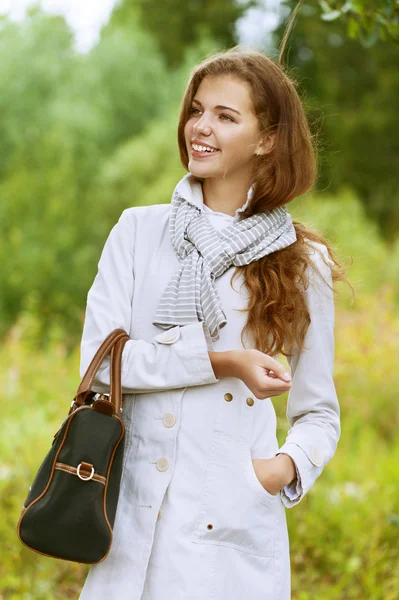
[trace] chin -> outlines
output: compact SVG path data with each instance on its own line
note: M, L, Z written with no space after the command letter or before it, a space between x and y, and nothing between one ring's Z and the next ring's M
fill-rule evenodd
M190 163L188 165L188 169L191 174L197 177L202 178L207 177L208 175L208 170L205 169L197 166L197 165Z
M189 161L188 165L188 169L191 174L199 178L203 178L203 179L216 176L219 174L217 173L216 173L211 169L205 165L199 165L193 161Z

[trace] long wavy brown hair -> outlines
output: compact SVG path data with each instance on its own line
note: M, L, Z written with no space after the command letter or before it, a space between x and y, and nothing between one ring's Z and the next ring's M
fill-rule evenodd
M260 132L276 131L274 150L269 154L254 157L252 180L255 185L254 195L246 210L240 214L243 218L284 205L311 189L315 183L317 175L317 147L310 130L304 108L297 92L297 82L285 73L283 67L258 51L236 47L213 54L192 70L182 101L178 127L178 141L181 162L187 171L189 162L184 133L185 124L189 118L193 99L202 80L207 76L232 76L250 84L254 111L258 119ZM317 231L293 219L297 237L296 242L247 265L236 268L230 281L231 286L235 277L242 271L249 298L247 308L248 316L246 324L241 333L241 339L244 347L243 337L246 332L252 337L255 348L267 354L291 356L293 351L302 351L310 319L306 298L306 290L309 284L309 268L323 277L309 251L309 241L325 245L334 264L331 268L332 282L346 279L346 270L338 263L333 246ZM315 248L327 266L322 252ZM335 289L326 282L330 289L335 293Z

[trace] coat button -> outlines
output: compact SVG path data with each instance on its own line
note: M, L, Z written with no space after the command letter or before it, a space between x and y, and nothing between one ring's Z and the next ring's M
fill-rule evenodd
M166 337L162 339L162 342L168 344L168 343L170 344L178 340L179 339L177 335L172 336Z
M166 413L163 418L162 420L165 427L169 427L167 428L173 427L176 422L176 418L174 414L170 413Z
M247 398L246 402L248 406L252 406L254 405L254 401L253 398L249 397L251 398Z
M172 328L161 333L156 335L155 338L159 343L167 344L171 344L177 341L180 337L180 326L176 326Z
M169 462L168 458L164 457L158 459L156 463L157 469L162 472L167 470L169 467Z
M311 457L313 462L316 466L321 466L323 462L324 457L323 453L316 448L313 448L311 453Z
M227 393L224 395L224 399L228 402L232 401L233 397L231 393Z

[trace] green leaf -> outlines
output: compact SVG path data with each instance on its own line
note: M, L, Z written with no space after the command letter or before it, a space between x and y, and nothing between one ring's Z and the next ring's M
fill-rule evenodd
M353 5L351 1L349 0L342 6L341 10L341 14L342 12L344 14L353 9Z
M387 22L387 21L381 14L377 13L374 16L375 21L385 26L386 26Z
M359 25L358 21L352 18L351 17L348 21L348 36L352 39L356 38L358 36L359 30Z
M336 19L341 16L341 11L337 10L335 10L328 13L321 15L321 19L325 20L326 21L331 21Z
M351 2L351 12L353 12L360 15L363 15L364 12L364 8L362 4L358 1L355 0Z
M394 12L395 7L393 2L391 1L387 1L389 2L385 2L385 3L380 9L385 16L388 17L392 17Z
M332 9L329 5L325 0L319 0L319 4L321 8L324 13L329 13L333 10Z
M360 38L363 47L368 48L372 47L376 43L379 38L380 25L376 24L371 32L366 35L363 34L365 33L361 33Z

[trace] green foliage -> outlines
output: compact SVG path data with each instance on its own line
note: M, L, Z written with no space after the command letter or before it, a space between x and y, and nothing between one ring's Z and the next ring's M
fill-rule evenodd
M288 206L289 211L292 217L309 226L322 231L337 253L339 258L349 269L351 283L354 287L356 293L371 292L376 294L385 285L391 285L394 291L394 301L399 303L399 238L389 247L381 237L376 223L369 219L364 208L355 195L349 188L342 188L336 196L330 193L309 193L292 201ZM347 286L340 291L345 300L347 309L357 311L358 307L352 304L352 294Z
M287 69L299 82L299 88L319 149L320 166L318 188L339 196L340 187L352 187L363 204L369 218L375 222L384 238L391 242L396 239L399 228L399 197L397 185L397 149L399 142L397 99L399 95L399 46L378 41L372 48L365 48L356 40L347 38L345 22L339 19L326 23L320 20L318 0L307 0L297 15L287 54ZM275 32L275 43L281 38L285 25L281 25ZM289 1L291 9L295 6L295 0Z
M395 0L328 0L317 0L318 7L321 11L320 17L322 21L328 23L339 20L345 25L347 38L358 40L364 48L370 48L379 41L394 43L399 43L399 3ZM300 8L304 7L303 12L307 13L310 5L300 0L293 3L289 0L283 0L282 4L291 7L296 5Z
M88 288L93 280L101 246L118 216L112 210L107 219L108 207L101 206L92 192L102 167L117 146L143 130L146 123L163 112L168 101L168 77L162 61L149 37L138 31L133 37L115 30L104 37L102 43L85 56L73 52L71 35L61 18L50 17L35 10L21 26L4 21L0 33L0 50L13 56L13 61L0 61L0 107L2 114L0 125L0 185L1 206L0 273L0 334L4 333L25 309L35 312L42 326L39 338L45 339L48 326L61 321L72 345L80 328L82 313Z
M198 44L204 36L214 38L222 47L230 47L238 42L235 31L235 24L250 7L260 4L259 0L242 0L236 3L229 0L197 0L193 2L182 2L178 0L165 0L161 3L157 0L122 0L114 11L106 30L111 29L115 26L129 28L137 17L143 29L149 32L156 41L161 52L166 59L169 66L175 67L181 64L184 58L185 50Z
M49 121L47 109L49 101L53 97L58 85L71 75L74 63L74 54L72 48L72 35L63 18L52 16L44 19L38 10L30 10L30 19L20 24L10 22L4 17L0 17L0 52L2 57L12 57L12 60L0 60L0 115L0 175L2 176L12 169L13 161L21 158L33 166L35 162L28 149L35 147L42 135L45 135L49 127ZM48 60L53 56L57 56L57 60Z
M318 0L322 11L321 18L325 21L330 21L340 18L345 19L347 26L347 33L350 38L359 39L363 46L367 48L375 44L378 40L399 42L399 3L395 0L374 0L365 2L361 0L351 0L326 2L326 0Z
M0 509L2 516L0 523L0 537L2 552L2 559L0 567L0 599L5 600L61 600L76 598L87 567L40 557L21 544L17 537L16 526L22 506L40 462L51 445L53 437L69 410L68 406L76 391L79 381L79 348L69 355L60 339L59 333L53 327L47 348L38 353L32 351L31 340L35 337L36 319L26 313L14 329L0 352L1 361L0 376L2 383L1 405L3 434L0 439Z

